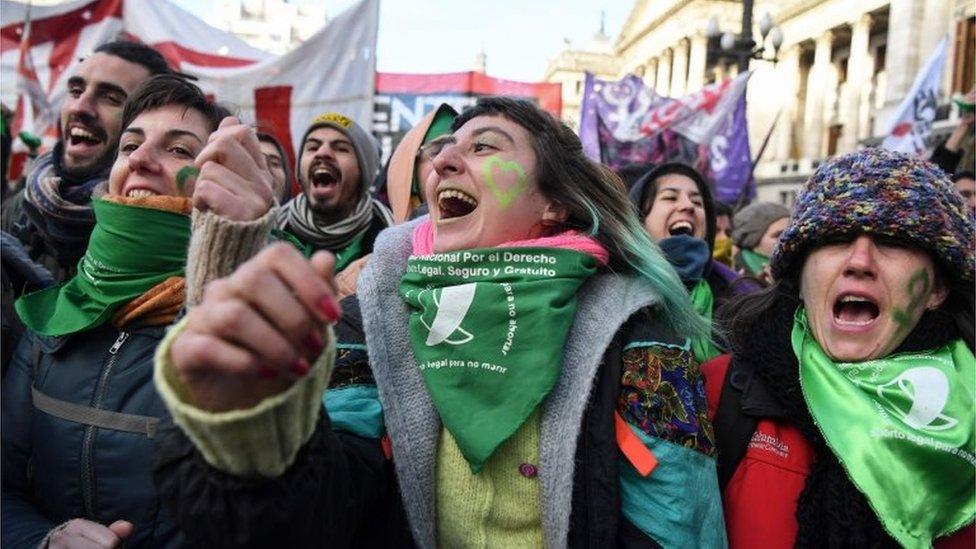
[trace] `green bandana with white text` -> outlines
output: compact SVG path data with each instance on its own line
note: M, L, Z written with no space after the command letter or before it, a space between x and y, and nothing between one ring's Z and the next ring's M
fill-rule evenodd
M799 361L802 392L813 419L854 484L866 497L888 533L906 548L929 548L934 539L950 534L972 522L976 513L976 492L972 489L976 478L976 440L974 436L973 390L976 385L976 358L961 339L929 351L892 355L885 358L855 363L833 363L810 333L805 312L801 307L796 313L791 337L793 349Z
M49 336L61 336L89 329L105 322L122 306L170 277L184 275L187 250L191 232L189 216L165 210L121 204L96 198L92 202L96 223L91 235L86 253L78 265L77 274L67 282L23 296L15 302L15 309L25 325L38 334Z
M455 440L476 475L500 444L513 435L553 387L561 371L565 340L575 315L578 288L596 271L596 260L586 253L560 248L521 247L478 249L410 258L398 292L411 308L410 337L417 363L443 423Z

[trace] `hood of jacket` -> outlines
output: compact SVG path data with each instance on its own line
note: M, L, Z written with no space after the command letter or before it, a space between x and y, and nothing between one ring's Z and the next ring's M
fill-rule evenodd
M457 116L457 112L448 104L441 104L438 108L427 114L405 134L390 158L386 179L387 195L395 224L403 223L409 219L415 208L413 201L413 192L417 154L420 148L432 139L444 134L440 133L428 135L436 119L440 116L450 116L452 120Z

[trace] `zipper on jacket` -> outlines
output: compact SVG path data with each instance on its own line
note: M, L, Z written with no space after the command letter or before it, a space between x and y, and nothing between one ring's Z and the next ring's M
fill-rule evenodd
M87 519L96 520L94 505L94 466L92 456L94 445L95 426L88 425L85 429L82 452L81 485L85 515ZM118 357L118 351L129 336L128 332L122 331L108 351L109 356L102 369L95 390L95 396L90 406L99 409L107 391L108 379Z

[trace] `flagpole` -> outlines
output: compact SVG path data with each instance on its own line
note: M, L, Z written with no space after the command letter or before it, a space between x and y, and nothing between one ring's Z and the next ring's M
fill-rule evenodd
M770 140L772 134L783 110L783 107L781 106L776 115L765 137L760 149L757 154L756 158L753 161L752 166L753 170L754 170L764 153L767 147Z
M752 163L750 171L753 181L755 181L754 170L764 153L766 149L783 110L783 106L781 106L776 115L771 125L755 158ZM740 210L745 204L748 194L748 184L745 184L740 192L734 211Z

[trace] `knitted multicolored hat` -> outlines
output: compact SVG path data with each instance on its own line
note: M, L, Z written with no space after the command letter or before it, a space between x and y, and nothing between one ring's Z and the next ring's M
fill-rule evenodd
M890 237L932 252L945 268L950 277L970 281L974 280L974 226L961 197L943 172L932 164L913 156L877 148L869 148L832 159L821 166L808 181L797 199L791 223L781 236L771 260L772 274L778 278L786 276L797 261L801 261L808 251L823 242L841 237L865 234Z

